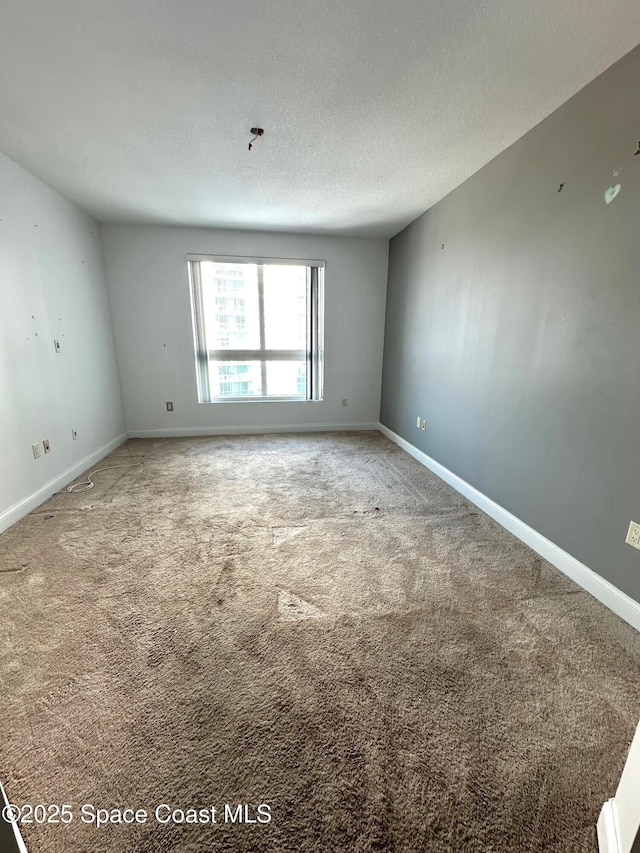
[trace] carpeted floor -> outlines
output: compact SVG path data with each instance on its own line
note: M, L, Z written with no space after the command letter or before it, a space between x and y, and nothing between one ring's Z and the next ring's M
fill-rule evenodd
M137 468L99 472L93 492L57 495L0 537L1 709L2 742L0 775L14 803L71 804L72 823L22 826L29 853L122 853L240 851L279 853L415 853L596 851L595 825L601 805L615 791L640 710L640 636L377 432L129 441L110 458L111 464L142 461ZM147 809L148 822L131 826L82 823L80 806ZM157 804L216 811L216 824L159 823L153 814ZM239 803L255 821L260 803L270 807L270 823L231 823Z

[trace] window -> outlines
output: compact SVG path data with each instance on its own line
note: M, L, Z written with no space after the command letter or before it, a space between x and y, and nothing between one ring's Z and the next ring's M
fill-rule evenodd
M323 365L323 286L324 262L314 261L194 256L187 256L194 330L196 372L200 403L236 400L321 400Z

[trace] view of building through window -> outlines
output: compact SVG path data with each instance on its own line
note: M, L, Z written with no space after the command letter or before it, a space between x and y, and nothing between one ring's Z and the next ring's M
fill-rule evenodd
M206 363L207 395L209 400L229 398L264 397L310 399L310 370L317 348L313 342L311 267L304 265L271 263L227 262L212 261L198 261L198 299L194 299L196 329L200 328L202 356Z

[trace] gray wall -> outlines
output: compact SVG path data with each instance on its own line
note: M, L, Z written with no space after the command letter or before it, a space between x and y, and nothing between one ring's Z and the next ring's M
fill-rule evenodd
M382 422L628 594L640 601L640 552L623 543L630 518L640 522L640 156L634 157L640 135L640 51L638 47L392 240L390 248L381 415ZM611 205L604 204L604 190L619 181L623 188ZM428 420L427 432L416 429L417 414ZM611 176L621 166L619 179Z
M101 231L128 431L137 435L189 434L242 429L265 430L287 428L364 428L377 424L379 416L388 248L386 240L180 227L103 225ZM325 260L325 353L324 398L321 402L248 402L198 403L186 255L190 253ZM165 401L174 402L174 412L166 413Z

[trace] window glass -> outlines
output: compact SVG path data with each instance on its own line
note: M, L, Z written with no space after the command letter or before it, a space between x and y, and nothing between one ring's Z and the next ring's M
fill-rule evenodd
M323 267L306 263L260 262L237 260L204 259L189 260L189 277L192 300L197 382L200 402L249 399L318 400L322 398L322 370L323 362L322 333Z
M284 349L305 349L307 341L307 267L268 265L264 267L264 303L265 325L265 348Z
M260 396L262 395L261 365L260 361L238 362L220 361L210 360L209 365L209 374L212 397Z
M260 347L260 326L258 280L258 266L253 264L228 264L205 262L201 264L204 317L206 332L206 341L209 349L252 349Z
M306 374L306 361L274 361L266 363L266 380L268 393L277 396L306 396L307 379Z

